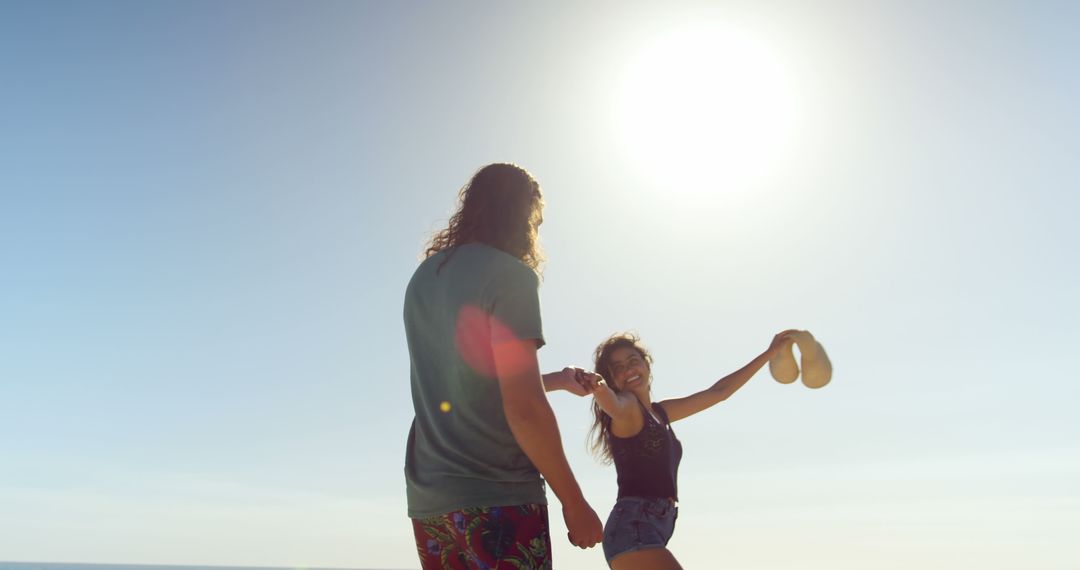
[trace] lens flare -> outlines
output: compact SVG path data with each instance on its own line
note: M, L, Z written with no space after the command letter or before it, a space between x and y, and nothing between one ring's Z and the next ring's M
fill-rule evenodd
M530 349L535 350L535 341L531 339L521 339L507 326L496 317L473 305L465 305L459 310L455 331L455 343L460 356L473 370L486 377L495 378L498 373L510 375L522 372L535 360L535 351L530 356Z

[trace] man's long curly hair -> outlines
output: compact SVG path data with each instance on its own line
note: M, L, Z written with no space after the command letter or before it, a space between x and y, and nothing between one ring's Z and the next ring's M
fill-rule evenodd
M594 352L594 371L603 377L608 385L614 391L619 392L614 383L610 360L612 352L621 347L628 347L636 350L651 368L653 359L649 351L641 342L641 338L630 332L614 334L600 344ZM594 421L588 433L589 449L593 456L604 464L609 464L613 461L610 442L610 434L612 418L601 409L594 396L592 403Z
M495 163L481 168L459 192L460 205L449 221L448 227L433 235L424 254L425 259L439 252L469 243L482 243L499 249L519 259L538 273L544 258L539 246L537 229L542 220L543 201L539 184L529 172L515 164Z

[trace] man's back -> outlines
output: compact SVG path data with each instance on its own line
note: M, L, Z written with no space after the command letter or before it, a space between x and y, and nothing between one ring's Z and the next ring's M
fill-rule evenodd
M539 473L521 449L510 430L504 414L499 386L494 374L492 343L510 337L536 340L538 348L543 342L536 274L521 261L493 247L473 243L435 254L420 264L409 283L405 298L404 319L410 355L412 396L416 415L409 437L405 468L410 518L422 518L464 508L520 504L545 504L544 489Z

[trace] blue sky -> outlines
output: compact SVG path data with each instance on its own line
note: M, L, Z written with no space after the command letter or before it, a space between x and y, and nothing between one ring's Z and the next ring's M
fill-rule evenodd
M847 3L483 4L212 2L0 2L0 446L0 560L411 568L417 565L405 511L402 469L405 438L412 415L400 301L425 240L453 211L457 189L484 163L512 160L533 171L545 189L544 369L588 363L593 346L613 331L636 329L655 353L656 397L683 396L742 366L785 327L807 328L819 338L835 363L834 382L820 391L777 384L764 371L728 402L674 427L684 443L679 527L670 547L687 567L796 568L1075 568L1080 560L1068 540L1080 526L1080 455L1075 366L1080 198L1077 7L1066 3ZM683 129L652 144L706 158L690 165L653 164L657 146L629 148L637 119L619 113L627 84L650 85L634 62L659 41L702 28L747 34L779 61L793 109L787 142L757 149L764 169L735 178L740 162L707 147L729 130L678 116L679 96L648 112ZM559 392L551 396L571 462L593 506L605 516L615 497L615 473L584 454L588 401ZM602 566L602 553L570 548L552 496L556 564L566 569ZM725 78L705 61L699 75ZM720 90L747 85L720 79Z

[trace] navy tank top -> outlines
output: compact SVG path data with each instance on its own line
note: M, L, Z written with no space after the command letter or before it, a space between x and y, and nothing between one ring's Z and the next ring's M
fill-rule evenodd
M629 438L621 438L609 433L611 451L617 472L618 498L634 496L677 499L677 472L683 449L672 429L667 414L657 402L652 404L653 412L661 419L659 424L639 401L644 419L644 425L639 433Z

